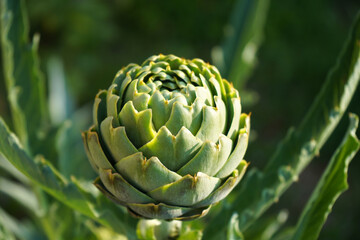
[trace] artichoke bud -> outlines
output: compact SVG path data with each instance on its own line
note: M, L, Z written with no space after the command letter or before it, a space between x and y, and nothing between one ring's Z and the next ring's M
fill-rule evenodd
M131 64L121 69L116 75L109 89L100 91L95 98L93 111L94 125L82 135L90 163L99 175L94 184L110 199L128 208L129 212L136 216L150 219L181 220L195 219L207 213L211 205L225 198L238 183L242 177L248 165L243 158L247 147L250 129L250 116L242 113L238 91L221 76L215 67L199 59L188 60L171 55L157 55L149 58L141 65Z

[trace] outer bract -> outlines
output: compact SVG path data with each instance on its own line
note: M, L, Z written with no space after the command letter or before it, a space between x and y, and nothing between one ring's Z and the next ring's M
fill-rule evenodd
M222 78L215 67L199 59L187 60L171 55L150 56L142 65L131 64L119 71L109 89L101 91L96 96L93 112L94 124L89 130L83 133L83 138L90 163L99 174L95 184L107 197L124 206L134 215L145 218L189 220L202 216L207 213L211 205L225 198L241 179L248 165L243 159L247 146L250 128L250 119L248 115L242 114L239 95L232 85Z

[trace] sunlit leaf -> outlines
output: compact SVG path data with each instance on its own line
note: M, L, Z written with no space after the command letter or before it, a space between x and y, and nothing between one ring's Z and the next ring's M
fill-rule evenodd
M239 213L239 222L240 228L243 232L274 203L278 201L279 198L298 177L303 170L318 153L325 142L338 124L350 102L358 85L360 77L360 15L358 15L349 38L335 66L330 72L327 79L301 124L298 128L292 128L286 137L280 144L264 170L260 171L254 168L249 171L241 184L239 191L236 192L237 197L232 203L231 207L223 210L216 220L210 223L205 232L205 238L214 235L214 227L223 229L229 220L222 217L228 217L231 212L236 211Z
M348 189L347 175L349 164L359 149L360 142L356 136L356 131L358 124L358 117L355 115L351 115L350 120L350 125L347 133L345 136L343 141L334 154L324 173L321 178L304 209L297 225L293 240L308 240L317 239L320 232L327 218L330 213L335 202L342 192Z
M250 187L252 180L249 173L248 184L244 183L244 189L240 192L237 200L240 204L236 205L241 217L241 226L245 227L250 225L252 221L262 214L272 203L276 202L280 196L293 182L297 180L298 176L320 150L323 145L335 128L343 115L358 85L360 74L360 47L358 43L360 40L360 17L358 17L350 37L335 67L330 73L327 79L309 111L305 116L303 121L297 129L292 129L284 140L280 145L264 171L260 174L251 175L259 179L260 187L256 188ZM252 192L252 195L259 200L248 199L240 199L247 192Z

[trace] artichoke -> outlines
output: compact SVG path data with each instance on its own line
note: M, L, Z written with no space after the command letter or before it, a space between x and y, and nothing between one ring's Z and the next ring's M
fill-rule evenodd
M128 208L129 212L136 216L149 219L188 220L205 215L213 204L225 198L238 183L242 177L248 165L243 158L247 147L250 129L250 116L241 112L240 98L237 90L221 76L215 67L199 59L188 60L171 55L156 55L147 59L142 65L130 64L119 71L108 89L100 91L95 98L93 110L94 125L82 135L90 163L99 175L94 184L110 199Z

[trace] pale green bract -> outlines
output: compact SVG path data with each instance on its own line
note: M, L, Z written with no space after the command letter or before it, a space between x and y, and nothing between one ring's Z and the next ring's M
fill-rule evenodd
M247 147L250 130L250 116L241 112L240 98L237 90L223 78L215 67L199 59L188 60L171 55L158 55L148 58L142 65L130 64L119 71L109 89L100 91L96 97L93 110L94 124L89 130L83 133L83 138L90 163L100 176L94 183L108 198L128 208L129 212L136 216L146 218L188 220L200 217L207 213L211 205L225 198L238 183L242 177L248 165L243 158Z

